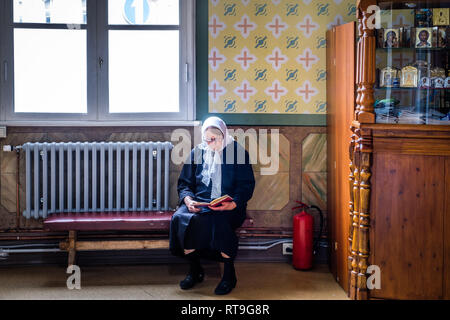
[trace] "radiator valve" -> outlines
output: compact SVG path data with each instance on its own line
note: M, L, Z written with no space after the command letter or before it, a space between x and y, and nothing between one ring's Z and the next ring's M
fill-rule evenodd
M7 258L8 257L8 253L6 252L2 249L0 249L0 260L3 260Z
M19 152L22 147L23 146L16 146L14 147L10 145L4 145L3 147L3 151L6 152L10 152L15 151Z

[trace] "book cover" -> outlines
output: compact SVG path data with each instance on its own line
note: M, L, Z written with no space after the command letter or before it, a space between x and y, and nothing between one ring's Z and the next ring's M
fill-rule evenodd
M229 202L233 201L233 198L228 195L225 195L215 199L208 203L206 202L200 202L195 205L195 207L209 207L207 206L215 207L219 206L223 203L225 202Z

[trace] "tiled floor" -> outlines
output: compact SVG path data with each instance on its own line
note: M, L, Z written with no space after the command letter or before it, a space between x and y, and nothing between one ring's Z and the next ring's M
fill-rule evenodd
M68 290L66 285L68 275L62 267L45 267L41 266L16 268L12 267L0 268L0 299L176 299L187 299L191 300L212 299L253 299L286 300L317 299L347 299L345 292L334 280L328 270L327 266L318 266L314 270L304 272L293 269L291 265L284 263L248 263L238 262L236 266L238 281L236 288L228 296L216 296L213 292L220 279L221 266L217 264L205 264L205 281L189 291L182 291L178 285L179 281L184 278L188 266L183 264L164 265L87 267L81 268L81 290Z

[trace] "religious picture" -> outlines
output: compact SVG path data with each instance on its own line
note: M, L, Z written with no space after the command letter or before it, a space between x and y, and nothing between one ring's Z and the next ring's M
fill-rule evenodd
M436 77L438 78L434 78L432 82L434 88L444 88L445 79L440 77Z
M444 88L444 84L446 76L445 68L435 67L431 69L430 72L431 83L434 88Z
M431 80L429 77L422 77L420 81L420 87L423 88L430 88L432 87Z
M384 29L384 43L383 47L386 48L398 48L399 46L399 29Z
M433 14L431 9L416 9L415 14L415 26L420 27L430 27L432 24L432 18Z
M433 25L436 26L443 26L450 25L450 20L449 16L450 10L449 8L434 8L433 11Z
M418 81L418 69L412 66L406 66L402 68L401 73L401 81L400 86L403 87L417 87Z
M400 73L398 69L390 67L386 67L381 70L380 81L380 87L394 87L394 82L398 82L398 74Z
M446 73L444 68L439 67L435 67L430 70L430 76L431 78L435 78L439 77L444 78L446 77Z
M416 48L428 48L432 47L432 28L416 28Z
M444 84L444 88L450 88L450 77L447 77L445 80Z
M445 48L447 45L447 27L440 27L438 28L437 29L437 46L441 48Z

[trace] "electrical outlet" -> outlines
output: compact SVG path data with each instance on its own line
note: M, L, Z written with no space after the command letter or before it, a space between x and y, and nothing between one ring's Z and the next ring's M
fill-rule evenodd
M283 243L282 245L283 251L283 255L292 255L292 243Z

